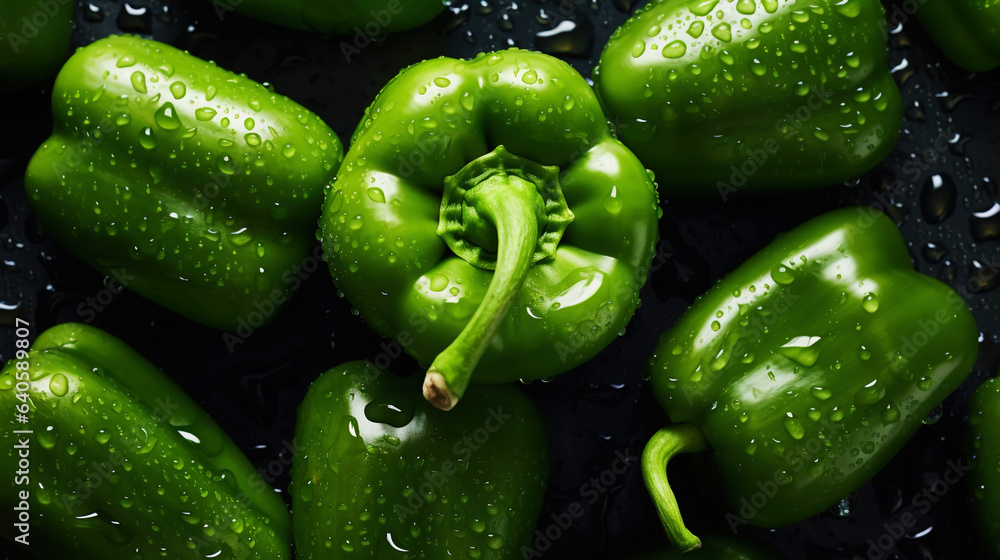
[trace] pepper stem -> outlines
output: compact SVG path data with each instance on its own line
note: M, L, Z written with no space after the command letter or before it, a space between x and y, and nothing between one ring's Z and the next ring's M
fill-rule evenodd
M498 326L502 322L528 271L533 263L538 237L538 208L541 198L535 185L519 177L503 174L488 178L467 192L465 201L496 228L498 238L496 267L488 291L470 321L452 343L437 356L426 373L423 388L424 397L434 406L443 410L451 410L465 392L473 371L486 349Z
M687 529L683 521L678 504L667 479L667 464L676 454L700 452L707 449L707 442L699 429L692 425L680 424L661 429L654 434L645 447L641 460L644 481L657 509L663 527L670 541L685 552L701 547L701 540Z

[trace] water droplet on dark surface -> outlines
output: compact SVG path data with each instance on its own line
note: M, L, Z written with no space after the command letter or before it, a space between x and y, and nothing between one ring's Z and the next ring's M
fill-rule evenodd
M117 25L121 31L140 33L143 34L152 34L152 12L146 7L133 2L126 2L121 8L117 18Z
M594 29L589 20L584 19L579 21L565 20L557 24L554 28L536 33L534 43L537 49L548 54L557 55L588 56L593 49L594 37Z
M13 326L17 318L22 317L23 307L21 298L16 299L18 300L12 302L10 301L0 300L0 325L9 326Z
M859 500L856 493L852 493L832 506L826 511L836 517L847 517L852 515L856 510L859 504Z
M954 281L957 276L957 266L950 260L945 260L939 273L939 278L943 281L949 284Z
M978 242L1000 239L1000 203L994 202L992 206L988 209L980 212L975 212L970 219L970 228L973 238Z
M942 418L943 414L943 406L939 403L922 421L923 424L928 425L932 425L938 422Z
M1000 281L1000 276L994 268L986 265L978 260L974 260L970 263L969 270L969 287L971 292L976 293L982 293L987 292L995 288Z
M957 190L952 179L948 175L935 174L926 181L921 192L921 209L924 219L931 224L939 223L951 216L954 211L957 197Z
M939 243L929 242L924 245L921 251L924 259L931 263L939 263L948 253L948 249Z
M84 8L84 20L90 22L100 22L104 20L104 13L101 7L90 2L88 2Z

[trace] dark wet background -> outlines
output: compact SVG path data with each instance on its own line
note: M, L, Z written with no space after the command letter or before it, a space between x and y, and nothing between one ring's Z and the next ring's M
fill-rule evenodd
M909 510L918 519L882 558L934 560L976 558L965 481L946 489L927 511L912 502L960 458L968 396L985 377L995 374L1000 356L1000 214L996 183L1000 178L1000 71L972 76L946 61L914 18L907 20L890 35L891 62L907 106L901 139L889 159L857 182L805 193L729 200L663 201L662 243L638 311L625 334L591 362L548 383L535 382L524 388L541 406L550 426L552 470L540 530L576 501L586 513L543 554L543 558L619 558L635 543L654 543L664 538L636 467L612 476L617 453L638 456L648 436L666 421L641 379L657 339L699 294L781 232L832 208L865 203L889 212L900 226L918 270L946 281L966 297L982 329L981 358L969 380L945 402L940 420L925 426L887 468L832 512L773 532L743 528L739 533L773 543L797 560L867 558L869 544ZM311 380L335 363L379 356L383 339L362 325L321 268L302 285L283 315L230 354L220 332L196 325L119 288L52 243L37 225L24 199L22 174L29 157L50 132L49 91L0 98L0 304L0 359L8 360L14 347L14 317L30 320L34 335L59 322L88 320L125 340L174 377L230 434L259 468L280 473L273 484L284 490L288 482L284 444L293 434L295 411ZM525 1L493 0L460 3L427 26L369 45L348 62L342 53L343 37L323 37L276 28L223 11L206 2L104 0L78 3L75 46L118 31L138 33L164 41L272 86L322 116L346 142L374 94L403 66L434 56L470 57L481 51L517 46L556 54L588 76L608 36L639 4L630 0ZM670 474L687 520L696 531L723 524L726 509L698 459L677 461ZM391 366L397 371L417 371L413 360L401 356ZM944 153L931 148L939 138L948 144ZM669 177L659 177L662 192L669 189Z

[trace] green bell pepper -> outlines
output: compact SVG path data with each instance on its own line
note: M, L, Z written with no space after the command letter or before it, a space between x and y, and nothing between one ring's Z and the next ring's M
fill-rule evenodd
M401 378L359 360L333 368L314 382L300 407L295 442L300 449L291 471L296 553L299 559L346 557L357 558L478 558L482 560L521 559L521 549L529 543L541 508L548 474L547 435L544 421L529 400L514 387L500 386L469 394L466 405L448 414L434 408L416 394L419 378Z
M350 34L364 37L368 40L386 34L418 27L428 22L443 11L447 5L441 0L226 0L212 0L220 16L226 11L231 11L264 21L295 29L335 34Z
M430 364L423 390L428 400L447 411L459 400L475 371L475 381L492 383L553 376L585 362L616 337L634 313L658 237L656 189L642 164L612 136L598 102L583 78L564 62L540 53L509 50L481 55L470 61L442 58L421 62L401 72L381 91L354 134L350 151L325 202L321 223L324 252L336 285L369 323L385 335L396 337L410 354Z
M990 0L921 0L921 4L915 12L920 22L928 31L937 45L952 62L969 71L988 71L1000 65L1000 4Z
M735 513L726 517L733 529L745 523L763 527L779 527L816 514L848 495L882 468L921 426L921 420L965 379L976 360L978 329L963 299L946 285L914 271L903 239L891 220L872 208L844 208L816 218L779 238L715 285L661 338L651 362L651 384L657 398L675 424L659 430L649 442L642 456L643 475L670 539L683 549L695 547L699 540L684 527L676 501L668 486L665 465L675 454L712 449L723 488Z
M969 425L970 433L969 465L971 486L973 490L973 502L982 542L991 558L1000 559L1000 502L996 495L1000 486L1000 381L996 378L987 379L975 392L970 405Z
M685 553L680 551L674 546L670 544L630 557L633 560L776 560L785 558L782 554L772 549L766 548L748 541L724 535L713 535L710 539L706 540L704 546L694 551Z
M13 91L27 89L41 85L53 77L70 54L70 42L72 37L74 0L24 0L20 1L7 1L0 3L0 91Z
M97 270L123 278L126 287L151 300L203 324L224 329L260 326L272 318L296 285L295 269L311 254L324 186L336 171L343 154L340 141L316 115L263 86L164 44L129 36L115 36L78 50L59 73L53 94L54 132L30 160L25 180L29 201L43 227L56 241Z
M4 522L1 531L4 537L24 544L39 558L61 559L69 557L110 559L155 558L290 558L291 523L287 508L218 425L159 370L124 343L100 329L68 322L49 329L39 336L28 353L21 349L0 373L0 402L7 411L27 403L27 423L15 423L12 417L4 434L5 451L0 455L4 472L15 474L13 483L0 486L0 496L24 526Z
M901 94L888 70L883 7L877 0L654 0L613 33L592 76L603 106L618 125L619 136L659 177L669 177L670 187L678 192L702 193L714 187L725 197L742 188L753 190L826 186L856 177L886 158L896 141L902 118Z

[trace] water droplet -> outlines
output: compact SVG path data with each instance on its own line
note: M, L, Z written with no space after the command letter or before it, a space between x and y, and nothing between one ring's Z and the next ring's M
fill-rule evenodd
M697 39L703 34L705 26L703 21L697 20L692 22L688 29L687 28L687 33L693 38Z
M236 164L232 157L227 154L223 154L217 161L217 166L220 171L226 174L231 175L235 173L236 169Z
M683 41L676 40L663 47L661 53L664 58L680 58L686 54L687 46Z
M136 59L133 55L127 54L118 59L115 65L119 68L122 68L134 66L137 63Z
M51 378L49 384L49 389L55 396L60 397L65 396L68 391L69 383L67 377L61 373L56 373Z
M834 9L841 15L848 18L856 18L861 13L862 5L860 0L841 0L834 5Z
M168 130L174 130L180 127L182 123L181 122L172 103L168 102L162 105L156 112L154 115L154 122L161 128Z
M821 340L821 337L811 336L799 336L794 338L776 350L776 352L805 367L810 367L814 365L819 358L821 349L818 344Z
M444 275L437 273L432 273L427 276L429 281L429 287L431 291L440 292L444 290L450 283L449 279Z
M925 221L932 224L939 223L951 216L954 211L957 198L957 190L952 179L948 175L935 174L928 179L921 192L921 210Z
M186 93L186 86L183 82L175 81L169 87L172 94L175 99L180 99L184 97Z
M823 388L819 386L815 386L810 389L810 393L816 398L820 400L825 400L829 399L832 395L832 391L828 389Z
M879 307L879 303L876 295L872 292L868 292L863 296L862 301L862 307L865 311L869 313L873 313L877 311Z
M874 404L880 401L885 395L885 390L884 383L879 383L877 379L871 381L855 394L855 403L859 406L865 406Z
M208 107L202 107L195 110L195 115L197 120L202 121L207 121L211 120L216 116L217 112L215 109Z
M970 229L973 237L977 242L981 242L1000 239L1000 203L994 202L990 208L984 211L978 212L974 212L970 220Z
M712 29L711 33L715 37L721 41L727 43L732 40L731 26L727 23L720 23Z
M380 188L376 187L371 187L367 189L367 194L369 199L377 203L385 203L385 197L384 193Z
M139 138L140 145L146 149L153 149L157 146L157 142L154 133L150 127L145 127L140 131Z
M144 74L140 71L135 71L131 76L130 80L133 88L136 92L144 94L147 93L146 83L146 79Z
M943 414L943 404L938 404L935 408L931 410L929 414L921 422L926 425L932 425L937 423L942 418Z
M398 428L404 427L413 419L415 408L412 398L408 395L398 394L377 398L367 404L364 411L366 418L370 421L389 425Z
M790 284L796 279L791 269L781 264L779 264L771 270L771 276L774 281L779 284L786 285Z
M793 438L797 440L803 438L805 434L805 430L801 422L788 413L786 418L784 419L783 423L786 430Z

